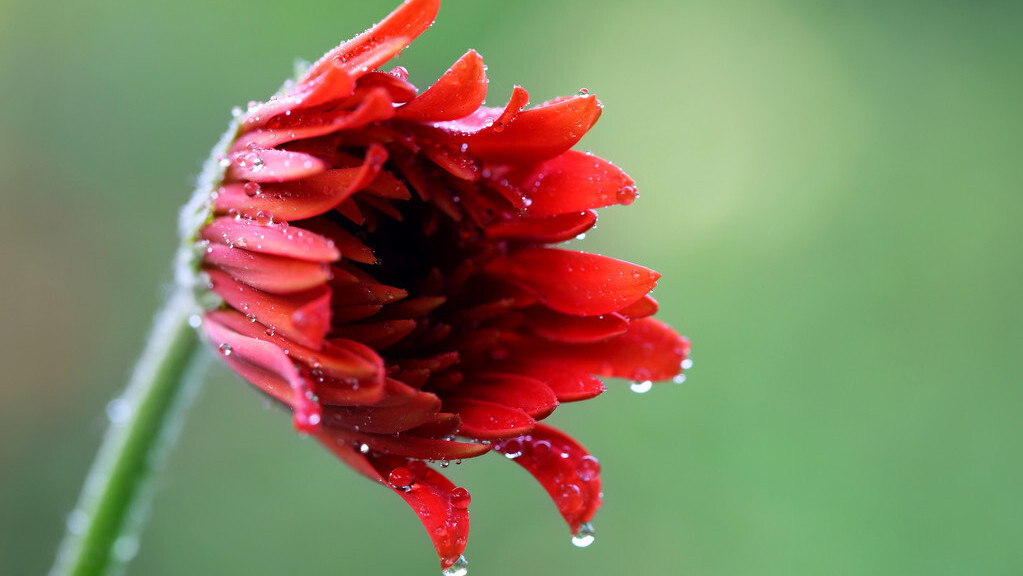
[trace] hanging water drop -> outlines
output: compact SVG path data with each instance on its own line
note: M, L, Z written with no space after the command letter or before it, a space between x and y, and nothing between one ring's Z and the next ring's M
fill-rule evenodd
M449 567L442 571L442 576L466 576L468 563L464 556L465 555L460 555L458 559Z
M693 363L692 359L688 358L686 358L681 362L680 366L682 370L687 370L693 367Z
M640 394L646 393L652 389L653 382L649 380L644 380L630 383L630 389L634 392Z
M523 441L517 438L513 438L505 441L501 448L507 458L512 459L520 457L523 452Z
M585 548L592 544L595 538L595 531L591 523L586 522L581 524L579 530L572 537L572 542L576 547Z
M672 380L675 384L683 384L686 380L686 375L684 374L679 374L675 376L674 376Z
M638 194L635 186L627 185L628 186L623 186L617 190L616 197L618 202L623 205L628 205L633 203L638 198Z

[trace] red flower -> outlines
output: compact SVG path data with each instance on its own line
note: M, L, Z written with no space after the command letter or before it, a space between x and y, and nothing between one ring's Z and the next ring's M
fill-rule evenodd
M588 93L558 99L525 111L527 92L516 86L505 108L483 107L487 81L481 56L470 50L431 87L419 95L400 66L387 72L378 69L430 26L440 5L437 0L409 0L374 28L332 50L276 96L241 113L199 239L205 246L201 266L223 304L205 314L204 331L229 365L259 389L292 409L297 429L314 437L357 471L392 488L411 505L428 530L445 569L458 572L467 536L469 495L427 464L472 458L494 449L525 468L546 488L581 545L589 542L589 521L602 501L598 462L579 444L558 430L537 423L562 403L592 398L605 390L599 376L649 381L676 377L689 344L652 316L658 306L649 294L659 274L640 266L601 256L552 247L589 229L596 220L595 208L634 201L634 181L608 161L570 149L598 119L602 105Z

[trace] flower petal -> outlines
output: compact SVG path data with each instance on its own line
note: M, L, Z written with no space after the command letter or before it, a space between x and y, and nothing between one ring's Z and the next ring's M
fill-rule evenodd
M558 430L538 423L530 434L506 440L494 446L495 451L503 454L523 467L535 477L552 498L574 534L578 532L582 523L590 521L601 504L602 497L599 464L578 442Z
M679 373L682 361L687 358L689 347L688 341L678 335L667 325L651 317L631 321L628 331L623 335L604 341L585 344L561 344L523 339L509 346L519 354L536 359L561 363L566 366L604 377L618 377L636 381L654 381L670 379Z
M597 218L596 213L590 210L586 210L579 212L565 213L547 217L527 218L494 223L486 227L486 237L497 239L510 239L535 243L556 243L569 240L583 233L593 227Z
M603 341L627 332L629 321L624 317L616 313L605 314L596 316L576 316L559 313L540 306L524 311L525 319L525 326L534 333L548 340L569 343L582 343Z
M396 118L420 121L437 121L456 120L472 113L483 104L487 91L486 69L481 56L475 50L469 50L433 85L422 94L397 110Z
M483 440L496 440L522 434L532 430L535 425L535 420L521 410L502 404L487 401L464 398L444 397L443 411L456 413L462 418L459 434L466 437Z
M544 382L556 395L560 402L569 402L590 399L603 393L606 389L602 381L598 378L586 372L569 367L560 362L554 361L546 362L533 360L527 361L518 360L499 365L498 369L525 375Z
M244 336L217 321L215 317L209 315L203 325L206 335L219 349L224 360L237 372L264 391L292 408L294 428L304 432L315 432L321 423L321 411L309 384L279 347L271 343ZM287 389L279 384L286 383Z
M522 164L547 160L565 152L578 142L599 118L601 107L598 100L590 96L579 96L556 101L519 113L501 130L484 131L470 136L466 139L469 154L481 160L501 163Z
M377 67L390 59L432 24L440 7L440 0L408 0L381 21L355 38L345 42L327 53L308 70L299 83L304 83L324 73L326 66L339 65L351 72L358 72Z
M655 286L659 273L627 262L587 253L545 248L529 248L517 252L505 258L493 261L487 267L488 272L536 293L547 307L560 312L579 315L599 315L614 312L640 299Z
M520 188L530 201L526 212L533 216L549 216L603 207L618 203L629 204L635 199L634 181L619 168L610 162L590 154L574 150L569 151L524 170L514 171L506 176L510 182Z
M450 397L467 398L502 404L522 411L537 420L544 418L554 411L558 404L557 398L553 391L540 380L516 374L507 374L491 372L469 375Z
M324 171L328 168L323 161L311 155L284 150L270 149L259 149L255 150L242 150L232 154L231 164L227 171L226 178L230 180L246 180L259 183L274 182L284 182L302 179Z
M340 258L340 253L333 242L313 232L282 224L265 224L252 219L225 217L216 218L204 227L200 234L200 238L255 252L317 262L331 262Z
M284 257L261 254L219 244L209 244L204 255L204 263L207 268L219 267L240 281L262 291L278 294L285 294L308 290L323 285L329 277L329 269L325 264Z

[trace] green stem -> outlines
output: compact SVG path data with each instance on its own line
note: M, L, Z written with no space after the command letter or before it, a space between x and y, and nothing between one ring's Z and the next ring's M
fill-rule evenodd
M102 576L115 572L131 558L137 548L136 534L145 515L148 478L160 465L178 429L193 390L188 381L199 381L194 373L200 360L206 356L199 347L196 331L189 322L197 310L194 298L187 289L179 288L156 318L145 348L124 394L110 403L107 410L111 423L85 484L77 506L68 518L68 528L50 576Z

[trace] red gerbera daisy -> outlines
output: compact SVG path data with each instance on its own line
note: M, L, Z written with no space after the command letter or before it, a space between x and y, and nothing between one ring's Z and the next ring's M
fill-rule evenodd
M433 23L439 0L409 0L372 29L332 50L270 100L239 112L226 141L197 238L202 247L201 267L220 302L206 313L202 328L228 364L251 383L292 410L296 428L316 438L357 471L390 487L410 504L428 530L446 571L460 571L468 530L469 494L432 468L494 450L527 469L548 491L581 546L593 538L589 522L602 500L599 465L577 441L557 430L538 423L561 403L592 398L605 390L599 376L646 382L674 377L687 357L688 342L652 317L658 306L649 294L659 274L640 266L602 256L553 247L593 227L596 207L630 203L637 197L633 180L609 161L571 149L600 116L601 104L587 93L551 101L527 110L527 92L516 86L504 108L485 108L487 81L481 56L470 50L431 87L419 94L403 68L379 69Z

